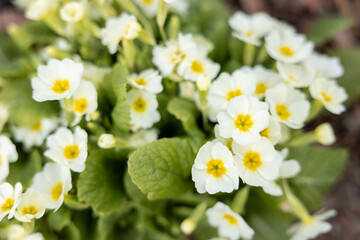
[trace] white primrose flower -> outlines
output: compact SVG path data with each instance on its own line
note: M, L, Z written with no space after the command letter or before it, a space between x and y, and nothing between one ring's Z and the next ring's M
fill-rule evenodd
M267 103L259 101L256 97L242 95L231 100L227 105L225 110L218 113L217 117L219 124L219 135L225 138L230 138L232 137L235 142L241 145L250 145L259 142L261 138L260 132L267 128L269 124L270 115L268 111L269 107Z
M344 69L340 62L340 59L337 57L331 57L326 55L320 54L314 52L310 57L306 59L304 63L306 66L315 70L316 77L334 78L338 78L342 76L344 73Z
M115 147L116 143L116 141L115 137L111 134L104 134L100 135L100 136L98 140L98 146L101 148L107 149Z
M318 142L324 145L330 145L334 143L335 143L336 139L332 126L331 127L330 123L323 123L316 127L315 131L315 135Z
M43 199L45 203L45 207L49 209L54 209L55 212L62 204L64 200L64 196L69 192L72 187L71 180L71 174L69 168L58 164L50 162L44 165L43 171L35 174L31 188L40 194Z
M62 127L58 128L56 132L47 138L46 144L49 149L44 152L44 156L49 158L56 162L69 168L75 172L82 172L85 167L85 163L87 156L87 132L79 127L76 127L74 134L67 128Z
M83 67L81 63L76 63L69 59L66 58L60 61L56 59L50 59L46 66L39 66L37 70L38 76L32 79L31 83L33 90L33 99L36 101L41 102L49 100L59 100L65 98L69 98L78 88L80 84L80 81L83 75Z
M11 127L11 130L14 136L15 141L24 143L23 144L23 148L24 146L25 151L29 151L32 147L36 146L40 146L48 135L54 130L56 129L59 123L59 119L55 118L47 119L49 118L45 118L29 127L14 127L16 126Z
M160 114L157 110L158 104L157 99L155 94L133 89L128 93L127 98L128 103L131 105L130 114L130 119L131 117L130 123L132 127L133 131L135 131L141 128L147 129L152 127L154 123L160 121Z
M40 218L44 215L45 211L45 204L43 199L39 193L38 193L34 190L30 188L28 188L26 192L21 196L20 201L16 209L15 214L15 218L19 221L26 222L30 222L33 218L38 219Z
M208 39L202 35L200 34L195 34L197 35L193 35L193 40L196 44L198 49L202 49L199 51L203 52L207 53L205 54L207 55L214 50L214 43L213 43Z
M263 13L257 13L252 15L248 15L240 11L239 11L229 18L228 22L233 31L233 36L245 42L253 45L260 46L261 40L271 29L271 22L268 15Z
M266 48L270 56L275 59L282 62L292 64L300 62L304 60L309 57L313 50L314 44L311 42L306 41L306 37L304 35L291 32L287 31L280 33L275 31L265 38Z
M277 153L274 147L269 140L263 137L258 143L252 145L244 146L240 145L233 141L232 149L235 154L234 159L236 169L239 175L243 182L249 185L254 186L260 186L262 187L267 185L278 176L279 171L281 163L281 155Z
M344 88L338 85L335 80L331 80L324 78L316 78L312 83L309 88L311 96L315 99L321 101L325 108L329 111L335 114L340 114L346 110L346 109L343 103L347 100L348 96Z
M118 44L123 40L132 40L138 37L142 29L141 25L137 21L135 16L124 12L119 16L115 18L110 18L106 20L106 24L105 28L101 29L101 40L103 45L107 46L110 53L112 54L116 53Z
M129 140L129 142L130 146L135 147L140 147L152 142L158 139L158 130L156 129L151 129L147 130L143 129L136 133L132 134Z
M8 120L9 116L8 108L4 106L1 102L0 105L0 132L1 132L4 126Z
M198 51L197 45L193 39L192 34L182 34L180 33L177 40L172 39L166 42L166 46L156 46L153 50L153 56L152 60L154 64L160 71L163 76L166 77L172 74L178 65L182 62L191 54L193 54Z
M83 4L79 2L76 2L72 1L74 2L69 2L64 4L61 8L60 11L60 16L63 21L68 22L74 23L79 22L83 18L85 10Z
M25 230L24 226L17 224L13 224L11 225L5 229L6 235L7 233L7 240L44 240L44 238L42 234L40 233L30 233Z
M252 73L255 75L256 82L256 86L254 94L256 97L261 98L265 96L265 92L276 85L281 82L281 79L279 74L272 70L266 68L261 65L256 65L256 66L252 68L248 66L242 67L241 70Z
M282 79L285 83L294 87L295 88L299 88L308 87L314 79L315 73L312 68L307 67L303 64L288 64L279 62L278 61L276 65Z
M218 192L225 192L229 193L238 188L239 184L239 178L235 170L233 156L229 149L220 142L214 143L208 142L200 148L195 159L194 164L192 168L192 179L195 183L195 187L199 193L203 193L207 192L210 194L214 194Z
M269 16L272 23L272 31L276 31L282 34L285 32L296 33L296 31L295 27L284 21L279 20L270 16Z
M141 90L156 94L162 92L163 88L161 81L162 81L162 77L160 76L158 71L153 69L147 69L138 74L131 74L129 78L129 81L132 86Z
M244 239L252 239L255 233L253 229L248 225L240 215L232 211L228 206L221 202L217 202L213 207L208 209L206 213L210 225L214 227L218 227L219 234L221 237L228 238L232 240L237 240L241 238Z
M294 89L290 86L281 83L266 92L266 102L269 103L271 115L277 120L284 123L291 128L298 129L302 127L309 113L310 107L310 103L306 98L305 94L298 90Z
M5 182L1 184L0 185L0 221L7 215L8 215L8 219L10 219L14 216L15 212L15 210L17 207L19 203L20 198L22 191L22 186L20 182L16 183L14 189L9 183Z
M88 122L90 119L90 115L96 111L98 106L97 99L97 92L95 87L92 82L84 80L81 80L79 88L76 90L71 98L62 102L62 106L67 110L72 112L75 114L75 118L72 124L73 125L79 123L83 115L85 115L85 118Z
M221 73L219 77L212 83L209 89L209 92L207 97L208 103L215 113L217 113L225 109L228 102L234 98L238 96L245 95L253 95L256 89L256 82L255 75L251 73L241 70L235 70L231 75L227 73Z
M0 136L0 183L4 181L7 177L9 173L9 163L17 162L18 156L15 146L7 136Z
M30 1L31 3L26 6L25 11L25 17L31 20L39 20L44 18L49 14L54 14L58 7L59 0L33 0L35 1Z
M148 17L152 18L156 16L158 7L158 0L134 0L135 4L137 4L143 11Z
M289 152L287 148L286 148L279 152L277 153L281 155L281 165L279 171L279 173L276 179L271 181L268 185L262 187L265 193L266 193L273 196L282 196L283 194L282 188L274 181L278 179L283 179L295 177L300 171L301 167L298 161L293 159L289 160L285 160L287 157Z
M260 134L261 136L266 138L274 145L276 145L280 140L282 136L280 123L271 116L270 117L269 122L269 126L260 132Z
M313 239L320 235L331 231L332 227L333 226L329 223L324 220L326 220L330 218L335 216L337 214L336 210L328 210L328 211L321 213L316 213L312 216L310 216L306 219L305 219L301 222L294 225L289 229L289 234L293 234L290 240L304 240Z
M200 77L204 75L211 79L213 79L216 77L220 70L220 65L207 58L204 51L204 53L200 53L195 56L190 56L186 58L182 62L179 66L177 71L179 75L184 77L184 79L193 81L195 82Z

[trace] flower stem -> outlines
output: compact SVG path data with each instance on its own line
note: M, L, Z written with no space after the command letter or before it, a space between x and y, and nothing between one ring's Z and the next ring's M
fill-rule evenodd
M244 213L244 209L248 198L250 187L249 185L245 185L240 191L238 191L234 198L232 202L231 207L233 211L240 214L240 215Z

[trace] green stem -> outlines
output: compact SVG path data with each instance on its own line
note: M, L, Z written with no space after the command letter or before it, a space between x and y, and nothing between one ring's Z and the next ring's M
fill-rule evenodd
M292 193L286 180L283 179L283 184L285 192L286 197L295 215L301 219L301 220L305 221L310 218L309 212L308 211L301 201Z
M311 107L310 112L306 120L306 122L308 122L316 118L321 112L323 108L323 104L319 100L315 100L314 102L313 100Z
M264 43L260 48L258 55L257 54L256 64L261 64L267 59L268 55L265 45Z
M33 232L35 225L35 220L31 219L33 220L30 220L30 222L24 222L23 225L25 232L28 233L28 234Z
M160 34L164 42L168 39L167 38L164 30L164 26L167 15L168 10L167 7L167 3L163 0L159 0L158 7L157 18L156 18Z
M246 43L244 49L244 53L243 58L245 66L246 65L252 65L254 61L255 55L256 46L252 44Z
M317 139L314 131L313 131L305 133L301 134L300 134L296 136L284 145L286 145L286 147L294 147L303 146L311 144L318 141L317 140Z
M231 207L233 211L240 214L240 215L244 213L245 206L248 198L250 187L249 185L245 185L240 191L238 191L234 198L232 202Z

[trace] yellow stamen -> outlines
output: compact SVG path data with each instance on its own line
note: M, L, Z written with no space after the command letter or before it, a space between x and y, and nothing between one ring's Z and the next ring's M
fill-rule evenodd
M87 107L88 107L88 103L86 98L82 98L74 100L74 106L73 108L74 112L78 112L82 113L82 112L86 111Z
M224 166L223 161L219 159L211 159L207 164L207 173L214 176L215 178L219 178L220 177L227 172L227 170Z
M146 82L144 78L139 78L141 79L136 79L134 80L136 84L137 83L139 85L145 86L146 84Z
M63 185L62 183L58 183L54 188L52 188L51 192L51 196L54 201L57 201L60 197L62 193L63 189Z
M241 90L239 89L235 89L237 90L229 91L227 94L227 101L229 101L233 98L239 96L241 96L243 94Z
M36 123L31 126L31 130L36 131L40 131L41 129L41 124L42 123L38 122Z
M1 211L4 212L10 211L13 206L14 202L14 199L10 198L8 198L5 200L5 204L4 202L1 207Z
M259 167L262 165L262 160L261 162L260 154L256 152L249 151L245 154L243 162L245 167L252 171L254 171Z
M255 94L258 95L266 94L265 93L268 87L263 83L258 83L256 86Z
M287 106L283 104L279 104L275 106L277 107L276 108L275 110L280 119L285 120L287 120L291 115L289 111L288 110Z
M138 99L133 102L133 109L137 112L138 112L142 113L146 111L147 104L145 100L143 98L139 97Z
M63 153L65 158L72 160L78 157L78 156L80 152L79 148L77 144L73 145L70 145L65 147L64 149L64 153Z
M52 91L59 94L66 92L70 87L69 81L67 80L56 80L52 88Z
M245 35L243 36L250 37L255 33L252 31L246 31L242 33Z
M203 65L199 62L197 61L193 61L191 66L191 70L196 73L203 73L204 71Z
M264 137L269 138L269 128L266 128L260 132L260 135Z
M323 91L322 93L321 91L321 96L323 97L324 101L328 102L329 104L332 100L332 98Z
M30 205L21 209L23 210L21 211L23 216L28 214L32 215L36 215L38 212L37 208L33 205Z
M223 217L232 225L237 225L238 223L237 219L233 216L229 214L225 214Z
M281 54L286 56L288 57L292 57L294 55L294 51L288 46L281 46L283 47L279 47L279 50Z
M142 0L144 4L149 5L154 1L152 0Z
M236 120L235 121L235 127L239 129L239 130L243 132L247 132L253 125L254 123L251 118L251 116L247 114L248 115L244 115L240 114L242 115L238 115Z

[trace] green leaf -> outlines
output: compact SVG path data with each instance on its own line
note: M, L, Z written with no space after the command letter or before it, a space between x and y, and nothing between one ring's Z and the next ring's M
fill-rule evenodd
M32 65L31 60L25 57L21 57L14 60L5 64L1 64L0 67L0 76L4 78L17 78L26 76L29 72L31 72L34 68Z
M78 186L78 195L79 199L91 205L95 212L99 214L105 214L120 209L125 203L125 199L123 189L122 180L126 162L126 155L122 152L116 152L112 150L97 150L93 149L90 153L86 163L86 168L80 175L77 186Z
M37 102L32 99L32 90L29 81L23 80L16 80L12 81L7 81L8 85L3 88L0 94L0 102L4 103L8 107L10 115L10 120L14 125L21 126L31 126L36 123L40 122L44 118L48 118L57 117L59 110L59 104L55 101Z
M290 157L299 161L301 165L301 172L293 179L290 182L295 194L300 198L309 209L316 210L321 207L325 196L329 191L333 185L343 173L349 155L345 149L332 149L316 147L300 147L296 148L290 148Z
M171 139L161 139L151 143L136 150L130 157L128 163L128 170L132 180L147 197L151 200L166 198L175 198L180 195L186 193L191 186L187 179L190 174L191 168L194 158L194 154L189 144L185 139L173 138Z
M167 107L168 112L174 115L177 119L181 121L184 128L187 133L192 136L199 136L204 137L204 135L200 129L198 127L196 121L197 116L199 116L199 110L198 112L194 103L186 99L178 98L177 97L172 99L169 103Z
M346 89L349 96L347 103L350 104L360 96L360 86L359 82L360 76L360 68L357 66L360 61L360 48L356 47L358 48L354 48L342 50L336 50L330 51L330 55L339 57L341 62L344 67L344 76L339 79L338 83Z
M316 44L322 44L331 39L336 33L346 29L354 25L355 21L352 19L346 18L339 16L332 16L328 17L322 18L316 22L310 30L308 34L308 38Z
M24 189L31 185L33 176L34 176L36 172L38 172L42 170L42 156L38 150L34 150L28 157L23 155L19 155L19 159L14 163L10 163L10 168L9 172L10 172L9 176L7 178L7 182L8 182L13 185L18 182L22 183Z
M67 208L63 206L56 212L51 212L48 214L47 221L50 227L56 231L59 232L64 228L69 225L71 224L71 218L72 214L70 210Z
M108 89L107 93L115 100L115 106L111 114L114 124L115 129L124 132L128 131L130 128L129 121L130 123L130 106L127 102L126 97L126 91L128 79L128 72L125 66L120 64L116 64L110 73L106 76L104 81L105 85Z

